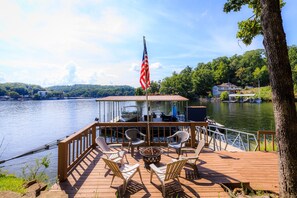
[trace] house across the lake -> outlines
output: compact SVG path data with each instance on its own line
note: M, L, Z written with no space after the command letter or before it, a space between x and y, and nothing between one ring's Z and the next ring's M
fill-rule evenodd
M236 93L236 92L241 90L241 88L233 84L228 82L229 83L224 83L220 85L217 85L213 86L212 91L213 96L218 97L219 97L222 92L226 91L230 94Z

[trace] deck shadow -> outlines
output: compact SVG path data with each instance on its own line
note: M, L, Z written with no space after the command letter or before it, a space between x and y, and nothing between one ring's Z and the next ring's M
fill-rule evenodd
M63 182L60 183L60 187L62 191L63 189L68 195L72 195L68 197L75 197L76 194L81 187L82 186L97 164L98 163L99 163L102 156L102 153L96 148L97 149L92 149L82 158L81 162L70 171L71 172L67 174L67 180ZM68 181L68 177L72 177L73 178L75 182L73 185ZM81 166L81 163L86 163L84 164L88 165L86 169ZM90 159L90 155L94 157L93 161ZM73 174L75 172L78 174ZM80 168L81 170L78 169Z

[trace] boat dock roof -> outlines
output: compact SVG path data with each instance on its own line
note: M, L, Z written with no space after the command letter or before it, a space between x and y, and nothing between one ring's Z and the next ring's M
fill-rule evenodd
M109 102L113 101L117 102L128 101L140 101L138 102L146 101L146 96L109 96L107 97L96 99L97 102L105 101L109 101ZM148 101L187 101L190 100L186 98L179 95L149 95L148 97Z

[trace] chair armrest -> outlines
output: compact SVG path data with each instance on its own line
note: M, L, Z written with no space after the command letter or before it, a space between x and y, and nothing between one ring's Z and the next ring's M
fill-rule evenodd
M172 135L167 137L167 139L175 137L175 134Z
M126 135L126 137L130 142L131 140L131 138Z
M164 172L162 171L157 167L153 164L150 164L150 168L155 172L162 174L164 174Z
M144 137L146 137L146 135L140 132L139 133L140 135Z
M103 154L115 154L119 153L119 151L102 151Z
M191 148L187 147L185 148L181 148L181 151L190 151L195 152L196 149L195 148Z
M129 172L138 168L139 166L139 164L134 164L136 165L130 166L128 168L124 166L123 167L122 169L121 167L121 172L124 173Z
M192 159L195 160L199 158L195 157L189 157L181 156L180 155L179 160L183 159L192 160Z
M110 144L107 146L112 147L121 147L122 149L123 145L121 144Z

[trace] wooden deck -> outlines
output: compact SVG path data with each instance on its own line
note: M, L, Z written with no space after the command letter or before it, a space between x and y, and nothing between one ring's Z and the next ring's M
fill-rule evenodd
M204 149L200 156L200 163L198 167L200 174L199 179L194 175L191 168L185 167L181 174L180 179L182 184L180 188L177 182L173 181L166 184L166 194L170 197L204 197L230 197L219 184L222 183L226 184L231 183L239 184L242 183L249 183L254 190L270 190L278 193L278 161L276 153L256 152L230 152L224 151L214 152L208 149ZM69 197L116 197L116 193L121 190L122 184L122 180L116 177L111 188L110 185L112 177L109 170L105 168L101 157L102 155L98 149L93 149L68 176L68 180L64 182L60 183L60 188L66 192ZM134 176L132 181L128 185L125 197L162 197L160 182L154 175L153 179L153 183L150 183L150 171L144 168L143 161L138 153L133 159L129 152L128 157L129 164L139 163L141 168L141 172L144 184L141 183L138 173ZM167 154L167 148L162 156L160 165L166 164L178 156L172 151Z

